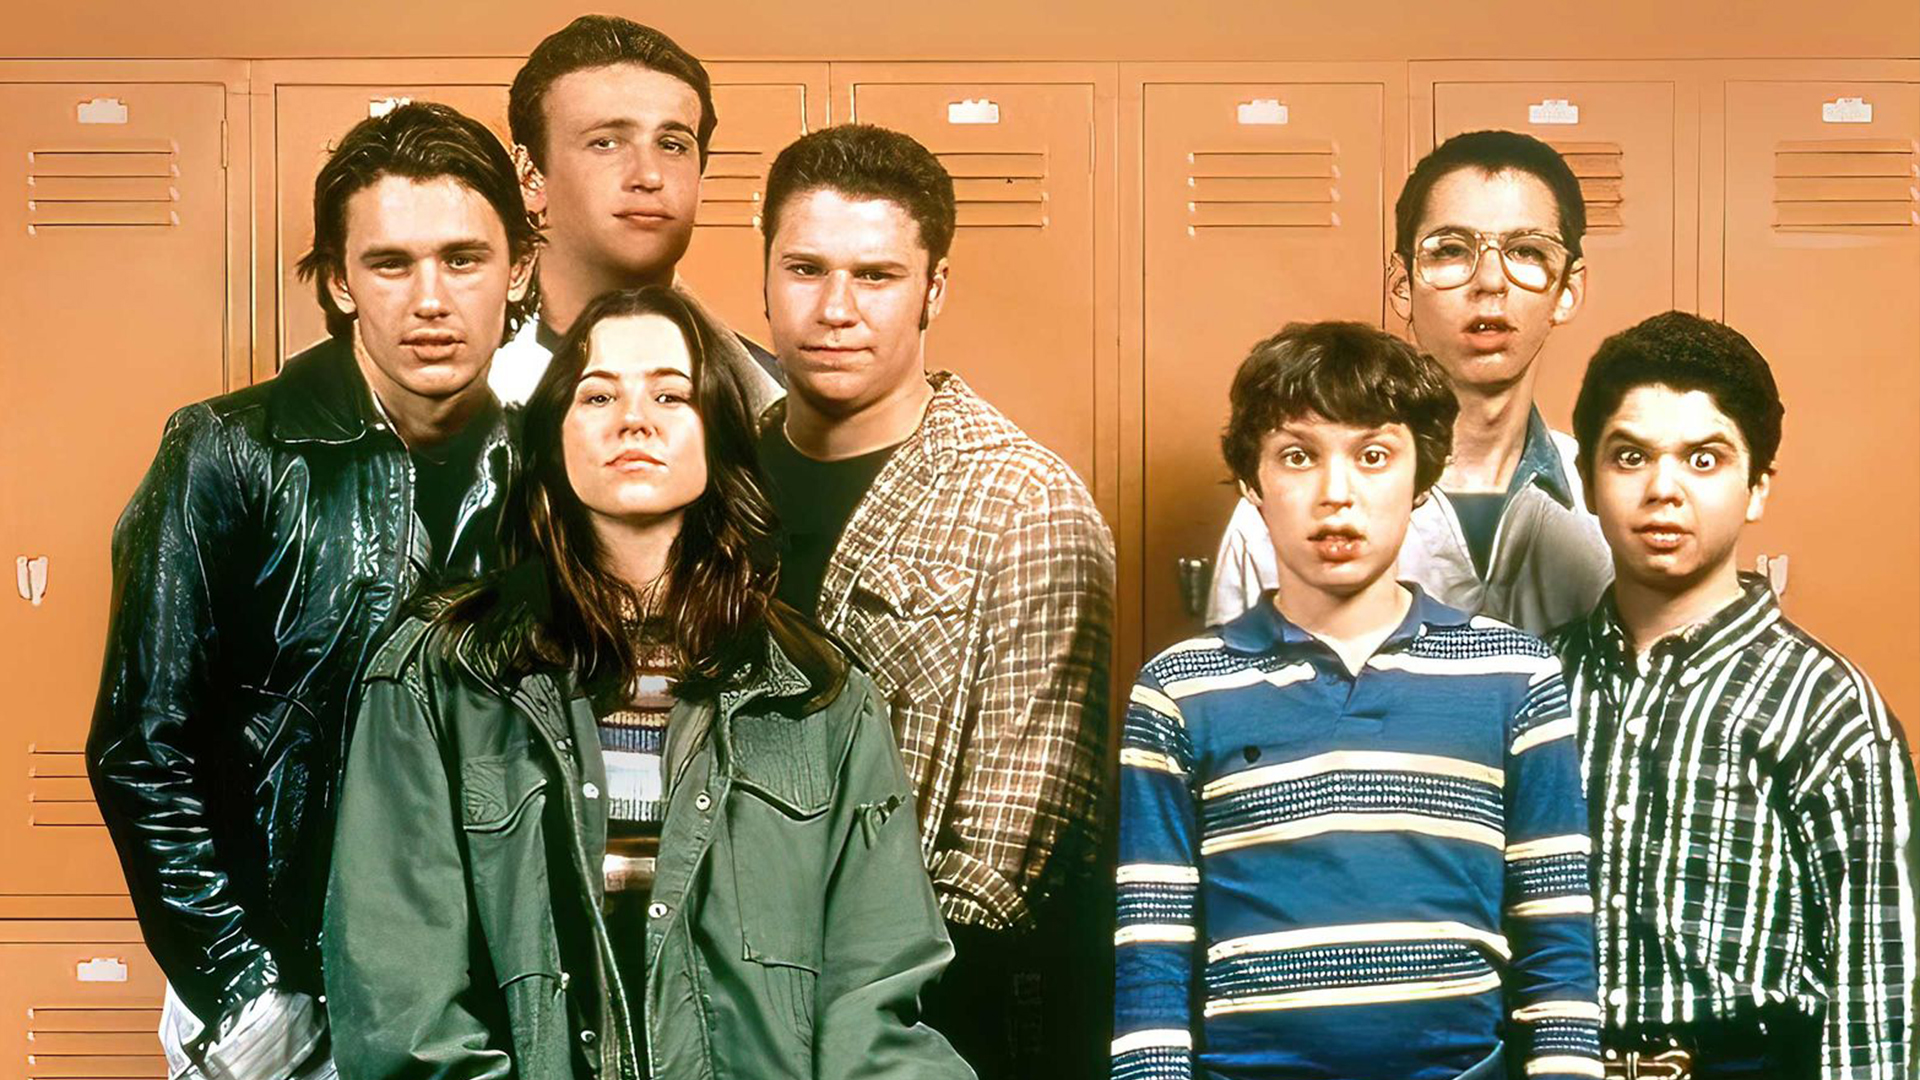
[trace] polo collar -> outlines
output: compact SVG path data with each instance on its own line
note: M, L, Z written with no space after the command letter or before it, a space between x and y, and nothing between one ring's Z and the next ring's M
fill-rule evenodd
M1318 641L1310 633L1287 620L1273 602L1275 590L1266 590L1258 602L1244 614L1221 627L1219 635L1228 651L1250 655L1265 654L1281 648L1303 645ZM1382 644L1381 648L1418 638L1431 629L1467 625L1472 615L1434 599L1413 582L1402 582L1412 593L1412 602L1400 623Z

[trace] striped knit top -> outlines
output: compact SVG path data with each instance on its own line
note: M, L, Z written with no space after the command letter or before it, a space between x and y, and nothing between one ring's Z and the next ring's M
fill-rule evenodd
M672 675L675 668L672 643L650 634L640 650L638 674L622 707L606 711L596 719L606 774L609 823L609 849L605 867L607 889L610 893L651 886L653 861L665 815L663 748L669 716L675 700Z
M1354 677L1329 647L1283 619L1270 601L1149 661L1133 690L1124 728L1117 882L1115 1080L1176 1080L1189 1077L1450 1080L1501 1049L1530 1076L1601 1076L1586 818L1571 719L1558 663L1540 640L1493 620L1470 616L1416 592L1408 616Z

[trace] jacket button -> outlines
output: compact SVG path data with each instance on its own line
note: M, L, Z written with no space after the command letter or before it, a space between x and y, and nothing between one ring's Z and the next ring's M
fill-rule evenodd
M703 812L709 810L712 804L712 800L709 794L705 792L701 792L696 797L694 802L697 809Z
M653 902L648 909L649 918L658 919L664 918L668 913L668 906L660 902Z
M582 792L585 798L590 800L597 799L600 794L600 790L597 785L592 782L586 782L582 788Z

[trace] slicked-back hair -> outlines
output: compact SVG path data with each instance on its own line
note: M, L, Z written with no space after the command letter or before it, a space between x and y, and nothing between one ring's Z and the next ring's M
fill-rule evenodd
M1458 402L1439 365L1402 340L1375 327L1357 322L1288 323L1279 333L1255 345L1240 367L1230 389L1230 418L1221 438L1224 457L1235 477L1257 492L1261 445L1267 435L1290 422L1315 417L1342 424L1365 427L1404 423L1413 435L1416 459L1416 496L1426 493L1440 478L1450 454Z
M537 227L527 213L511 157L497 137L483 124L441 103L413 102L355 124L332 150L315 180L313 202L313 246L296 264L300 279L313 281L329 334L337 338L350 337L355 317L337 308L329 287L329 276L345 274L348 201L356 194L390 175L417 181L451 178L482 196L500 218L510 250L502 254L516 262L531 255L541 240ZM509 301L501 342L510 337L538 302L531 289L520 301Z
M1784 410L1769 364L1745 336L1724 324L1676 310L1653 316L1604 340L1587 366L1573 412L1573 426L1578 445L1577 462L1584 481L1592 482L1595 457L1602 435L1628 393L1641 386L1662 386L1678 392L1700 391L1708 395L1720 411L1733 421L1750 451L1749 486L1771 472L1781 439Z
M711 137L717 123L709 74L699 60L662 32L622 17L591 14L579 17L538 43L516 75L509 92L508 121L513 142L525 147L535 166L545 169L547 142L546 95L555 81L573 72L622 64L633 64L679 79L695 91L702 110L696 135L701 166L706 165Z
M1573 260L1582 257L1582 241L1587 228L1586 208L1579 183L1564 158L1547 143L1523 133L1503 130L1485 130L1460 134L1448 139L1416 164L1397 200L1395 210L1395 250L1410 268L1414 249L1420 238L1415 234L1425 216L1431 192L1442 178L1465 169L1490 177L1506 172L1522 173L1535 177L1549 189L1555 199L1559 221L1559 237Z
M747 391L735 366L711 361L719 332L670 286L649 286L604 294L588 304L565 336L524 408L520 443L525 463L503 512L501 537L506 566L537 559L544 567L547 592L531 610L518 608L503 595L498 577L467 588L440 617L460 630L449 639L478 649L484 669L507 684L545 663L563 668L588 681L629 687L639 668L635 614L645 612L668 628L675 648L682 696L710 694L762 668L769 633L813 684L810 700L831 701L845 680L845 659L811 622L773 599L778 578L777 521L759 469ZM692 359L693 403L702 424L708 486L686 509L660 585L645 597L616 575L566 471L562 430L579 382L591 359L591 332L602 321L648 315L664 316L681 331Z
M955 198L952 178L934 154L909 135L874 125L844 124L825 128L802 137L783 149L769 171L762 209L763 261L769 255L782 210L794 197L819 190L831 190L849 198L884 199L895 203L917 224L921 244L929 252L928 273L949 253L955 228Z

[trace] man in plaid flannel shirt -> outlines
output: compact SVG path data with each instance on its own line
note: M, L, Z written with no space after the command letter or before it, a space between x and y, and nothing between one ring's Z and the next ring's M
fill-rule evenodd
M773 341L790 393L763 417L760 453L785 528L781 596L846 640L891 698L901 751L915 788L926 858L957 958L926 1004L928 1021L947 1035L984 1077L1038 1075L1060 1056L1103 1047L1089 970L1049 992L1067 934L1032 932L1072 924L1066 905L1042 902L1092 862L1103 824L1110 721L1107 713L1114 565L1111 537L1085 485L1058 456L1035 442L952 373L926 371L922 338L944 299L955 216L952 181L932 153L905 135L870 126L842 125L808 135L784 150L771 169L765 195L766 294ZM1091 1021L1076 1024L1062 1014L1067 1005Z

